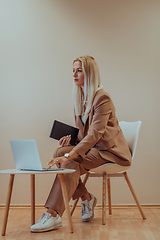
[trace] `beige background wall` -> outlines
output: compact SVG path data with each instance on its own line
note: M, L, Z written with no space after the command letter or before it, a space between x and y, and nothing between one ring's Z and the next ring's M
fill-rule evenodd
M58 145L56 141L48 138L54 118L69 124L74 124L72 97L72 60L78 56L88 54L95 57L99 65L103 87L110 93L117 110L117 116L119 120L134 121L141 120L142 124L135 158L132 166L129 171L130 178L141 203L146 204L160 204L160 168L159 157L160 131L159 125L160 119L159 94L160 84L160 0L150 0L83 0L79 1L75 0L0 0L0 7L0 169L15 168L9 141L11 139L35 139L37 144L42 162L45 167L53 152ZM29 176L16 176L12 204L30 204L29 183ZM134 202L123 179L112 179L112 198L113 204L133 204ZM45 175L37 178L36 199L36 204L44 204L54 177ZM0 174L0 205L5 204L9 176ZM101 180L92 179L87 183L89 191L96 195L100 205L101 197Z

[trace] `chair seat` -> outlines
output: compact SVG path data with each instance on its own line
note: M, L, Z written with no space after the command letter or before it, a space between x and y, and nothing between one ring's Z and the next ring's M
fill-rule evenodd
M96 168L90 170L90 173L94 173L101 174L105 173L109 174L113 174L126 171L129 167L130 169L130 166L122 166L117 164L111 163L107 163L105 164L104 164Z
M93 169L91 169L87 172L83 181L84 186L85 185L89 177L101 177L103 178L102 189L102 224L105 225L106 223L106 188L108 192L108 204L109 214L112 214L111 207L111 193L110 178L113 177L124 177L125 181L126 181L134 199L138 207L143 219L146 219L140 204L133 188L130 181L126 170L130 168L130 166L123 166L113 163L107 163ZM138 138L138 136L141 124L141 121L133 122L125 122L123 121L119 123L122 130L125 138L128 144L130 150L132 154L132 161L134 156ZM71 215L72 215L76 206L78 202L78 199L76 199L71 211ZM107 182L107 187L106 185Z

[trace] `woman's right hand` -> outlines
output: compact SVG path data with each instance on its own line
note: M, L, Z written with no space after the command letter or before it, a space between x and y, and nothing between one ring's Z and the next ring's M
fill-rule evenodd
M71 144L70 143L71 139L71 135L69 135L62 137L59 141L59 145L62 147L66 146L70 146Z

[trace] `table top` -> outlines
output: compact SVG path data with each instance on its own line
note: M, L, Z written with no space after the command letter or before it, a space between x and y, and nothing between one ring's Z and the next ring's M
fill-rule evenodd
M44 171L34 170L28 171L27 169L27 171L15 169L8 169L6 170L1 170L0 173L13 174L47 174L45 173L50 174L59 174L72 173L76 171L73 169L54 169L53 171L43 170Z

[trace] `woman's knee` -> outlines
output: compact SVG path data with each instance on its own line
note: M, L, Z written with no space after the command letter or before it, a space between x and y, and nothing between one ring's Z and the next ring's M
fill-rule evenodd
M74 146L66 146L64 147L60 147L58 148L54 151L53 158L64 156L64 154L70 152Z
M61 164L62 169L63 168L70 169L75 169L75 170L79 169L79 164L73 160L71 160L69 161Z
M54 151L53 158L60 157L64 155L65 154L63 148L64 147L60 147L58 148Z

